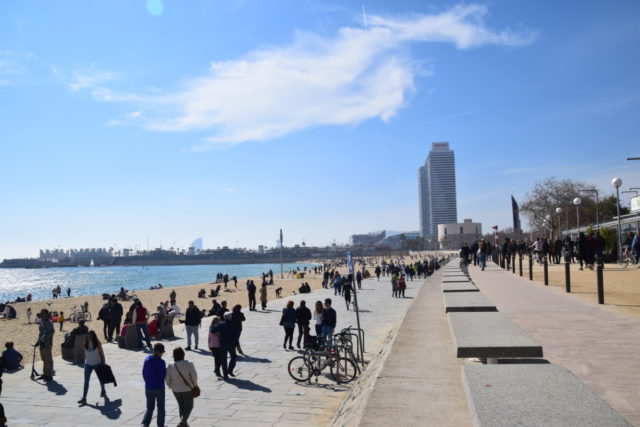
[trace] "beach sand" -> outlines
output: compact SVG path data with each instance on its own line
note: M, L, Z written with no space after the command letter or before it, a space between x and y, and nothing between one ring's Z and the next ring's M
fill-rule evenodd
M0 319L0 344L4 351L4 342L13 341L15 349L24 355L23 366L30 364L32 359L33 345L38 339L38 325L34 323L35 316L41 309L46 308L52 311L63 311L66 319L71 312L72 306L79 306L85 302L89 303L92 321L86 323L90 329L95 330L100 340L103 341L103 320L97 320L99 310L106 301L99 295L92 295L12 304L17 312L17 319L10 320ZM193 300L200 310L204 309L208 312L212 305L212 298L197 298L200 289L205 289L208 296L210 289L215 289L218 284L211 284L207 283L176 287L168 287L157 290L140 290L135 292L138 297L151 314L155 312L158 304L165 301L169 301L169 295L173 289L176 293L177 303L183 313L187 309L189 299ZM286 298L294 292L298 293L298 289L303 282L308 282L312 290L322 288L322 273L315 275L312 270L310 274L306 274L304 279L296 279L285 273L285 278L281 280L279 274L274 274L274 285L268 286L268 301L276 300L275 289L282 287L281 298ZM238 279L237 290L232 281L228 283L229 292L224 292L224 285L216 299L218 303L226 299L229 310L236 304L241 304L246 317L253 314L248 309L248 297L246 289L246 282L249 278ZM53 343L53 356L60 356L60 346L64 339L65 333L71 331L78 324L64 321L63 332L59 332L59 324L55 323L55 331ZM125 314L133 301L121 301ZM31 324L27 323L26 311L30 306L32 310ZM262 281L262 277L252 277L258 289ZM259 291L257 296L257 308L261 309ZM36 351L36 361L40 360L38 351ZM310 294L309 301L314 297ZM307 303L312 305L315 301ZM342 267L339 271L344 272Z

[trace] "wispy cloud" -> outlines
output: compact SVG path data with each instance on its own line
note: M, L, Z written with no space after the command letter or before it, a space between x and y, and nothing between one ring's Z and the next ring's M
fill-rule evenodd
M477 5L460 5L443 12L429 15L415 14L400 18L384 17L367 14L367 28L353 27L341 28L333 39L309 33L297 33L292 44L252 52L241 58L213 63L204 75L181 83L181 91L158 94L141 94L115 91L102 85L115 76L91 67L76 74L70 86L72 90L88 89L95 100L125 103L144 113L143 126L150 130L178 132L202 130L212 132L197 149L211 149L243 142L267 140L314 126L327 125L353 125L372 118L388 121L405 105L407 96L413 89L414 77L423 72L424 66L403 49L407 44L417 42L452 42L459 50L487 45L520 46L533 42L536 34L528 30L496 32L488 28L484 21L488 11L486 7Z
M116 74L112 72L96 68L95 64L91 64L91 66L74 70L72 74L68 85L71 90L75 92L83 89L94 88L107 82L113 81L116 77Z

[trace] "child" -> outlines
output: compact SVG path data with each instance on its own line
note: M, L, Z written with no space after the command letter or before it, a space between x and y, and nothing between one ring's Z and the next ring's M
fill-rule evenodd
M61 311L58 316L58 318L57 320L60 325L60 326L59 330L62 331L63 327L64 317L64 313Z
M22 361L23 357L19 352L14 349L14 342L8 342L4 344L6 349L2 354L3 361L5 369L9 371L19 369L20 367L20 362Z
M27 310L26 314L28 319L28 324L32 324L31 323L32 310L30 306Z

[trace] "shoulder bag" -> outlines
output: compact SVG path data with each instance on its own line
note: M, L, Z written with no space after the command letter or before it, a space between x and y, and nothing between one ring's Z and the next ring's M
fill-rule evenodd
M201 393L199 386L195 385L196 386L190 386L192 385L188 382L186 380L178 368L177 363L174 366L176 369L178 373L183 380L186 385L191 389L192 396L195 398L199 397Z

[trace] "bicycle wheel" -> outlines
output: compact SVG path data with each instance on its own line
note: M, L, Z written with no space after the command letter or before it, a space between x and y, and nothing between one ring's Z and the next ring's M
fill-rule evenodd
M335 381L339 383L348 383L355 379L357 375L357 368L355 364L351 359L345 358L340 357L331 364L330 369L331 374Z
M69 318L69 322L74 323L76 323L78 321L76 313L71 313L73 314L70 314Z
M307 381L311 376L311 370L309 365L306 359L301 356L297 356L290 360L288 367L288 371L290 375L295 381L300 382Z
M91 321L91 313L87 311L83 313L84 320L87 322Z
M618 262L621 268L627 268L629 262L629 258L628 256L623 254L619 260Z

